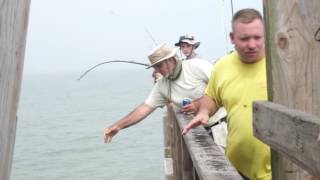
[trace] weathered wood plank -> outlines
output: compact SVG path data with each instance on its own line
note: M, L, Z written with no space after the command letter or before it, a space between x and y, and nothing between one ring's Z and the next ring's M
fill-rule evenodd
M182 137L180 135L181 139L182 155L182 170L183 180L193 180L193 163L188 151L188 149Z
M290 109L284 106L265 101L253 103L254 118L254 122L253 124L255 136L262 139L274 149L291 159L292 161L312 174L320 177L320 128L320 118L308 114L301 111Z
M18 1L20 0L0 0L0 77L0 180L9 180L12 161L15 138L16 124L17 123L16 116L20 91L24 55L28 20L29 8L30 0Z
M173 168L172 151L172 144L173 144L172 140L173 134L172 136L173 128L173 122L169 118L168 112L164 112L163 116L163 120L164 146L164 159L165 157L164 164L164 168L165 176L166 180L173 180Z
M236 170L227 159L225 155L213 141L212 137L209 136L205 129L201 125L199 127L192 129L187 135L183 136L184 141L189 151L190 156L193 162L193 165L197 172L195 174L202 180L222 180L220 179L229 180L237 180L242 179ZM179 126L180 133L182 132L182 128L191 120L192 116L187 116L177 113L176 116ZM194 178L197 179L197 177Z
M174 145L173 154L174 162L176 170L174 174L175 178L175 179L179 180L183 180L183 164L182 149L181 145L182 143L181 132L177 123L177 121L175 121L174 114L175 113L172 113L173 117L173 119L172 117L173 123L174 141Z
M319 28L320 16L320 0L314 0L302 1L294 0L264 0L264 13L266 29L266 53L268 73L268 88L269 100L279 104L285 105L291 108L298 109L316 115L320 116L320 83L319 79L320 75L320 43L315 39L316 33ZM292 163L272 150L272 159L273 179L290 180L305 178L305 173Z

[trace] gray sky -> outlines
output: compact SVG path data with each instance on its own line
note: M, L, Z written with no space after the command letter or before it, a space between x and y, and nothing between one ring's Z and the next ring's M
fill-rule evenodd
M203 57L212 62L233 48L227 36L230 30L231 9L229 0L134 0L85 0L32 0L31 3L24 70L24 74L54 73L71 72L80 74L92 66L98 63L109 60L133 60L141 62L148 63L147 55L155 45L146 31L149 31L158 44L165 42L172 46L178 41L179 36L187 33L192 34L201 42L198 52ZM262 12L262 1L256 0L233 0L234 8L234 12L239 9L248 7L255 8ZM109 64L107 70L115 70L123 68L138 68L133 65L119 64Z

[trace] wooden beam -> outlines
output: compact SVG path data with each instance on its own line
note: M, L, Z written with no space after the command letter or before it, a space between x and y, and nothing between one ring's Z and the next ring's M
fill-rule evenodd
M173 143L172 154L174 162L174 179L177 180L183 180L183 167L182 152L181 141L182 141L180 128L179 128L178 124L175 119L174 111L170 107L171 111L171 118L170 118L173 122Z
M182 137L180 135L181 141L182 139L181 143L182 151L181 150L182 158L182 162L181 167L182 165L182 170L183 180L193 180L194 178L193 171L194 171L193 167L193 163L189 153L188 150L188 148L185 143Z
M320 178L320 118L311 115L301 111L290 109L284 106L266 101L261 101L253 103L254 119L253 124L255 136L262 140L264 142L271 146L271 148L279 152L283 155L287 157L301 167L302 167L310 173Z
M202 180L221 180L219 179L237 180L242 179L235 168L231 164L227 159L225 155L214 142L212 137L209 136L205 129L201 126L190 130L187 134L183 136L184 141L188 150L193 163L193 165L196 170L196 175ZM180 135L181 137L182 128L186 126L189 121L191 120L192 116L187 116L177 113L176 118L178 122L180 131Z
M163 113L163 124L164 142L164 157L165 159L164 164L164 168L165 176L166 180L174 180L173 177L173 169L172 150L173 128L173 124L172 120L170 120L168 113L168 111Z
M17 0L0 0L0 13L1 11L0 20L0 180L7 180L10 178L10 174L12 161L17 119L16 115L18 107L18 103L20 91L24 56L29 9L30 0L25 0L21 1Z

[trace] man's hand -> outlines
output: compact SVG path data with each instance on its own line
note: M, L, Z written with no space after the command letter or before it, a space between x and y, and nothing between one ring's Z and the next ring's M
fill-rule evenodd
M104 132L104 139L105 143L107 143L111 142L112 137L117 134L120 130L120 127L118 125L114 125L112 126L111 126L105 129Z
M199 114L193 118L183 129L182 133L183 135L187 134L189 130L200 125L201 124L205 124L203 125L207 124L208 120L209 120L209 116L204 114Z

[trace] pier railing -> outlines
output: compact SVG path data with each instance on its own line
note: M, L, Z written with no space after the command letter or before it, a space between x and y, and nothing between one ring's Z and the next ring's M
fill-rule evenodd
M192 119L192 115L185 115L174 112L172 107L168 106L167 114L164 117L164 131L165 139L164 137L165 151L165 168L166 180L225 180L223 179L232 180L237 180L242 179L236 170L227 159L225 155L214 142L210 136L202 126L192 129L187 135L181 136L182 128Z

